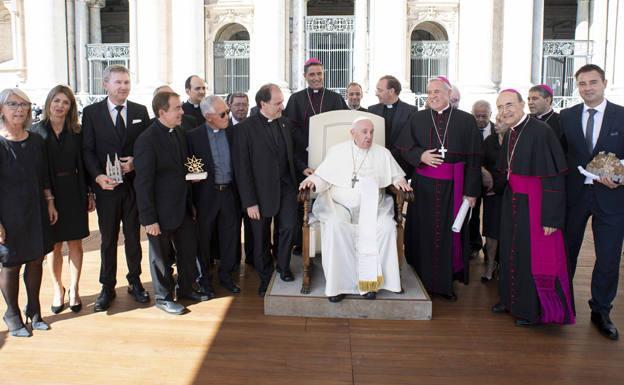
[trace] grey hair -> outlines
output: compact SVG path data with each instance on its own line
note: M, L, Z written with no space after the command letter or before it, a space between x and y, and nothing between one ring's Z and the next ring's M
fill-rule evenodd
M490 104L488 101L484 100L478 100L473 104L472 111L473 111L478 108L488 108L486 109L490 112L488 113L492 113L492 109Z
M112 72L125 73L129 75L130 75L128 68L122 65L118 64L113 64L106 67L103 72L102 78L104 82L108 82L110 80L110 76Z
M214 106L217 101L222 101L224 100L220 97L216 95L209 95L204 98L200 103L200 108L203 116L204 116L208 113L214 113L215 109Z
M8 102L9 97L13 95L29 103L31 103L30 99L25 92L18 88L8 88L0 91L0 110ZM24 129L30 128L32 121L32 103L28 110L26 120L24 124ZM4 126L5 116L1 116L1 121Z
M154 90L153 95L154 96L160 92L165 88L168 88L172 91L170 92L174 92L172 88L168 85L161 85Z
M374 122L369 118L365 116L361 116L357 118L352 122L351 129L355 129L353 128L357 125L356 124L362 121L369 121L373 126L374 128Z
M450 91L452 90L452 87L447 83L441 79L440 79L436 77L434 78L429 79L428 84L433 82L435 82L433 81L442 83L443 86L445 90Z

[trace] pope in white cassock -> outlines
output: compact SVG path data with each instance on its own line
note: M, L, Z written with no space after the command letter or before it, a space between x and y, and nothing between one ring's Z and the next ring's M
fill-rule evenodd
M390 152L382 146L373 143L373 122L367 118L359 118L354 121L351 129L352 139L333 146L315 172L301 183L300 189L310 188L320 193L313 206L312 214L321 222L322 263L326 281L325 292L331 302L340 302L348 294L360 294L369 299L376 299L376 292L383 289L398 293L402 291L397 253L396 224L393 218L393 199L384 193L384 189L391 184L402 191L412 191L404 178L405 174Z

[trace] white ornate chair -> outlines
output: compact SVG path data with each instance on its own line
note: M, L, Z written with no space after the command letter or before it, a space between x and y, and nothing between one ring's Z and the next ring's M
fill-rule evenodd
M368 112L347 110L325 112L314 116L310 119L309 129L308 166L314 169L321 163L330 148L334 145L351 139L350 129L354 120L359 117L367 117L374 123L374 131L373 142L382 146L385 146L385 123L382 117ZM320 227L318 221L310 220L311 198L314 192L307 189L299 192L298 200L304 206L302 251L303 267L303 280L301 294L309 294L311 285L311 267L310 258L314 256L320 244ZM402 210L404 202L413 200L413 194L400 191L391 185L388 189L395 199L395 220L397 224L397 246L399 261L403 256L403 221Z

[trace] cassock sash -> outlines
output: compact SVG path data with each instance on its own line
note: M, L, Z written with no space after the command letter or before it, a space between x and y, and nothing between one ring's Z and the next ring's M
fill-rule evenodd
M360 208L359 212L356 250L358 266L358 287L360 291L365 292L378 291L383 284L383 277L381 271L379 260L379 248L377 236L377 221L379 193L379 188L375 180L369 177L362 177L358 185L360 193Z
M435 168L429 166L419 167L415 169L419 175L434 179L443 180L449 180L453 181L453 219L456 216L461 206L463 197L464 171L464 162L458 162L456 163L444 163ZM451 231L450 226L448 231L452 232L452 257L453 273L456 273L464 269L462 246L461 237L461 232L456 233Z
M568 277L565 252L562 231L558 229L549 236L544 235L541 219L542 199L542 186L540 177L534 177L511 174L509 180L509 184L513 193L528 194L531 261L531 271L537 291L541 306L541 323L563 323L567 320L571 323L575 323L571 304L570 285ZM566 303L562 302L556 291L556 283L557 279L564 294Z

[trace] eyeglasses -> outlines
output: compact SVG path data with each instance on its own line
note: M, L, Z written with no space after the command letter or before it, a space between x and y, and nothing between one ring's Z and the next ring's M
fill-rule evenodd
M227 109L223 112L219 113L214 113L212 114L218 115L222 120L225 116L229 115L230 111L231 110Z
M9 108L13 110L16 110L21 107L23 110L28 109L31 107L31 103L25 102L20 102L22 103L17 102L10 101L5 103L5 105Z

